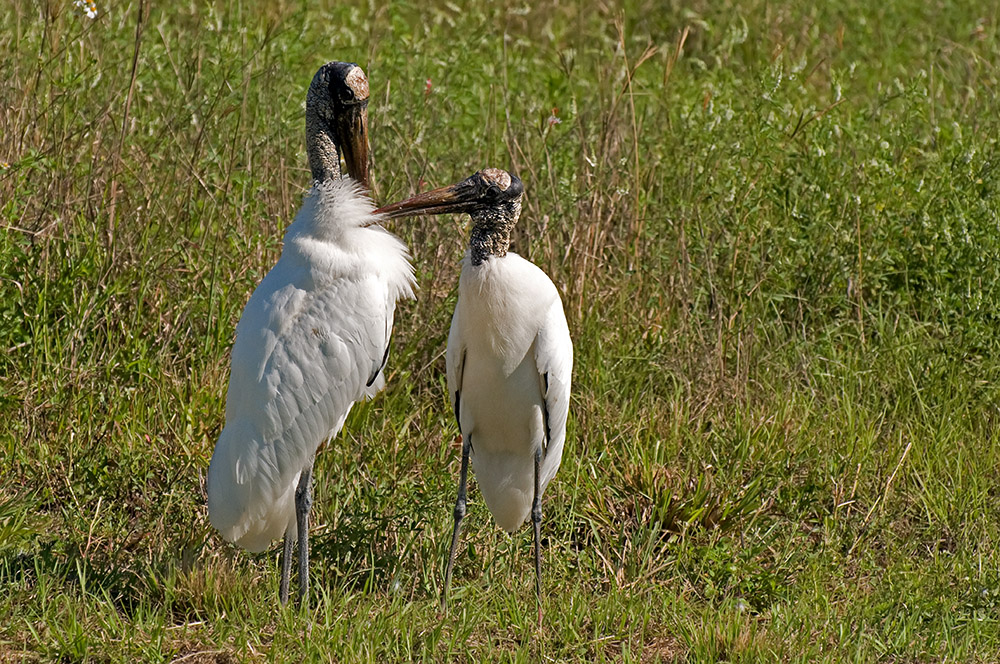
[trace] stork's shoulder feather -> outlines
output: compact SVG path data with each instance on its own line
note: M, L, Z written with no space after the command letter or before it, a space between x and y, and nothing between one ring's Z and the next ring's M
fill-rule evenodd
M237 416L257 417L264 414L275 402L308 395L312 400L341 398L344 404L329 404L335 410L341 410L363 396L374 367L381 365L392 323L395 300L385 283L367 274L353 279L333 278L317 283L317 275L306 269L284 269L288 266L280 261L252 296L239 323L232 353L232 368L226 418ZM297 409L280 408L277 412L261 418L262 435L273 435L291 424Z
M562 447L568 414L572 375L573 357L573 347L561 301L557 300L548 309L536 336L534 347L534 359L538 371L541 393L545 403L548 453L554 446Z

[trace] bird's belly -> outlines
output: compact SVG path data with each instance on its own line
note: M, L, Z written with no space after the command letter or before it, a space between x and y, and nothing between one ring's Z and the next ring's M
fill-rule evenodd
M460 407L464 435L469 437L472 447L471 457L474 473L485 500L498 525L509 533L522 524L529 513L534 492L534 456L542 441L542 399L533 357L529 352L510 374L505 370L502 360L484 353L476 355L471 348L466 358Z
M530 456L541 440L542 428L542 397L533 359L528 353L512 373L507 373L499 361L482 361L471 351L467 356L460 404L463 434L472 434L474 447L477 452L508 453Z

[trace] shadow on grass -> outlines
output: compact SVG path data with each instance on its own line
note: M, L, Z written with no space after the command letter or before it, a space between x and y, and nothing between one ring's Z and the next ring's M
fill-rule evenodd
M121 565L110 559L87 558L77 549L57 540L39 541L39 548L33 551L5 552L0 556L0 586L32 592L41 584L57 583L66 590L74 589L82 593L106 598L126 616L133 616L141 602L157 595L148 582L150 576L134 567Z
M409 514L384 514L375 509L341 514L336 525L311 535L310 561L314 574L322 575L324 582L344 586L349 589L366 593L393 590L399 576L408 565L415 549L419 549L426 525L423 519Z

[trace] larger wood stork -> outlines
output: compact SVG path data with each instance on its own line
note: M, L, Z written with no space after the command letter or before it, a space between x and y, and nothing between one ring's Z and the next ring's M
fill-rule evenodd
M250 297L237 328L226 407L226 424L215 447L207 478L209 518L224 538L254 552L265 550L275 538L285 535L280 596L287 603L293 542L299 540L299 604L308 596L308 536L312 465L320 444L340 431L354 402L374 395L382 388L396 301L413 295L414 276L405 244L373 222L373 205L361 186L367 183L367 118L368 82L363 71L354 63L330 62L319 69L309 87L306 104L306 143L313 184L286 235L280 259ZM340 177L340 152L354 179Z
M471 457L481 492L498 526L511 533L531 514L534 530L536 592L540 600L541 582L540 528L542 494L560 465L566 431L573 357L573 348L560 297L554 284L541 269L508 249L511 231L519 216L523 189L520 179L503 170L491 168L480 171L458 184L437 189L377 210L390 218L408 215L466 212L472 217L471 243L462 263L457 302L449 334L446 356L447 380L451 403L462 435L462 459L452 538L440 606L445 610L462 522L466 512L468 463Z

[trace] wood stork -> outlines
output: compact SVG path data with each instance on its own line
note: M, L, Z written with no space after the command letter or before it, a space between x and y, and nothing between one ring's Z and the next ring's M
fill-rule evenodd
M462 263L457 302L450 330L446 354L447 380L451 403L462 435L462 459L452 541L445 575L441 606L445 610L462 520L466 513L467 470L470 457L487 507L500 527L512 534L531 513L534 529L536 592L540 602L541 585L540 523L542 494L559 467L564 444L572 373L573 348L560 297L554 284L541 269L508 249L511 231L519 216L523 189L520 179L503 170L491 168L480 171L460 183L431 191L375 211L389 217L466 211L472 217L471 243Z
M313 184L286 235L280 259L250 297L237 327L226 406L226 424L215 447L207 478L209 518L224 538L254 552L265 550L275 538L285 535L280 596L287 603L293 542L297 537L299 549L299 604L308 596L308 534L312 465L320 444L340 431L354 402L374 395L382 388L396 301L413 295L414 276L405 244L373 222L373 205L362 187L367 183L367 120L368 82L363 70L353 63L330 62L319 69L309 87L306 104L306 143ZM340 151L353 178L340 178Z

